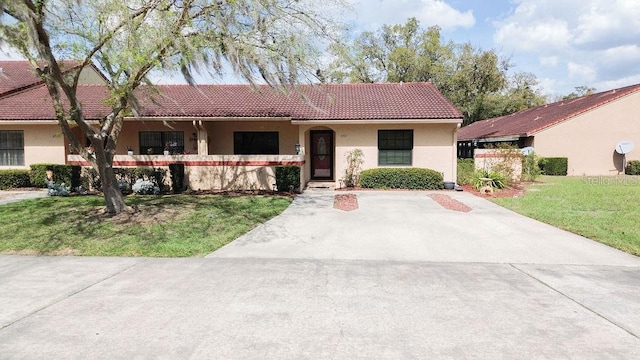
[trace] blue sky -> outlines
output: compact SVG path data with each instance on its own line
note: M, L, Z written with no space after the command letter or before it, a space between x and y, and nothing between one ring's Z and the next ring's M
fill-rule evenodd
M457 42L469 42L484 49L494 49L503 56L511 59L514 71L535 73L541 84L541 91L546 94L556 95L570 93L576 86L587 85L601 91L632 84L640 83L640 1L632 0L353 0L353 12L345 16L356 31L378 29L381 25L402 23L412 16L417 18L424 27L439 25L445 38Z
M440 25L445 40L452 40L459 43L468 42L484 49L493 49L503 56L511 59L513 72L533 72L539 79L541 93L553 96L570 93L577 86L586 85L601 91L623 86L640 83L640 0L343 0L351 3L352 10L341 13L341 20L349 25L353 35L365 30L376 30L384 24L402 24L410 17L416 17L424 28L433 25ZM241 82L230 73L215 83ZM177 82L179 78L160 75L156 78L164 83ZM7 54L0 51L0 58L7 58Z

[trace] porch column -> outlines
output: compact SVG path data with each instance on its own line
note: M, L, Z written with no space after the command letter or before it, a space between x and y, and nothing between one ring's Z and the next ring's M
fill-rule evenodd
M197 141L198 155L208 155L208 133L201 120L197 121L193 121L193 124L196 129L197 133Z

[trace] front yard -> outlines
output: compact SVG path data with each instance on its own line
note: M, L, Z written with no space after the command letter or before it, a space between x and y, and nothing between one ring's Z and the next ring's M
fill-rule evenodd
M26 201L0 206L0 254L112 256L131 256L176 257L203 256L226 244L260 224L281 213L291 203L291 198L283 196L168 195L164 196L127 196L127 203L138 210L135 214L121 214L115 217L106 217L100 213L104 205L104 198L95 196L53 197Z
M542 177L539 183L527 186L526 196L511 198L497 198L492 200L498 204L524 215L600 242L635 255L640 256L640 227L638 223L640 219L640 176L619 176L617 177Z

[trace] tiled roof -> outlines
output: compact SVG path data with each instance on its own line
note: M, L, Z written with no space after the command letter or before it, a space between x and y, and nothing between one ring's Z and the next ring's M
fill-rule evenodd
M9 61L0 61L0 88L0 97L22 90L43 82L37 75L31 64L27 61L20 61L13 60ZM79 64L77 61L65 61L64 65L68 70Z
M464 127L458 131L458 140L464 140L514 136L523 137L530 136L544 129L616 100L640 90L640 84L585 96L570 100L553 103L521 111L510 115L479 121Z
M248 85L210 85L194 87L186 85L165 85L157 87L158 93L153 92L151 96L145 96L145 91L140 89L141 116L150 117L289 117L295 120L338 120L413 119L462 119L462 114L430 83L413 83L306 85L297 87L295 92L285 94L267 86L260 86L256 89ZM0 100L0 120L54 119L54 113L45 88L41 87L14 95ZM103 86L81 85L77 91L84 104L85 116L90 119L104 116L109 109L101 105L106 93Z
M13 121L56 120L53 104L47 89L42 83L41 85L5 97L0 99L0 122L5 121ZM85 118L92 120L96 120L104 118L110 111L109 107L102 105L103 101L107 96L107 88L101 85L80 85L78 95L83 105Z

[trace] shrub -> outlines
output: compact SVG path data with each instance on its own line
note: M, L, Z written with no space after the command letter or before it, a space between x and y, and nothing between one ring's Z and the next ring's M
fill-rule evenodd
M300 187L300 167L296 166L279 166L275 168L276 183L277 191L285 191L292 192L297 191Z
M362 171L360 175L360 186L364 188L386 188L409 189L429 189L434 190L443 188L443 179L442 174L434 170L422 168L376 168Z
M527 155L523 158L522 165L522 179L525 181L535 181L541 173L541 170L538 163L540 159L536 156L535 152L531 152L531 153Z
M461 185L466 185L471 183L475 169L475 163L474 159L457 159L457 183Z
M48 187L47 179L46 175L47 171L52 171L55 182L69 184L72 189L78 188L81 184L81 167L77 165L44 164L34 164L30 165L31 171L30 181L32 186L44 188Z
M475 171L473 176L472 183L473 187L477 190L480 190L488 182L480 179L484 178L489 178L493 180L487 184L496 189L502 189L507 187L507 181L504 174L496 171L488 171L484 169L480 169Z
M50 196L68 196L70 193L71 188L64 183L61 183L57 184L53 181L49 181L48 184L48 190L47 194Z
M166 175L166 170L160 168L139 167L135 168L113 168L114 172L119 188L123 193L127 193L131 189L138 179L151 181L155 185L162 190L164 187L164 182ZM83 171L83 182L87 188L97 191L102 191L101 180L97 171L92 168L85 168Z
M30 172L27 170L0 170L0 189L6 189L26 187L30 187Z
M359 180L359 176L361 169L361 167L364 162L364 155L361 149L354 149L354 150L346 154L347 163L347 167L345 171L345 175L343 179L346 187L354 187L358 185Z
M546 175L563 176L567 176L568 163L568 159L565 157L548 157L546 158L542 158L539 160L539 164L542 174Z
M169 164L169 170L172 187L172 191L175 193L179 193L184 190L184 186L185 168L184 164L178 163Z
M640 160L631 160L630 162L629 160L625 169L625 174L630 175L640 175Z
M139 195L156 195L160 194L160 188L151 181L147 180L138 179L132 187L133 192Z

